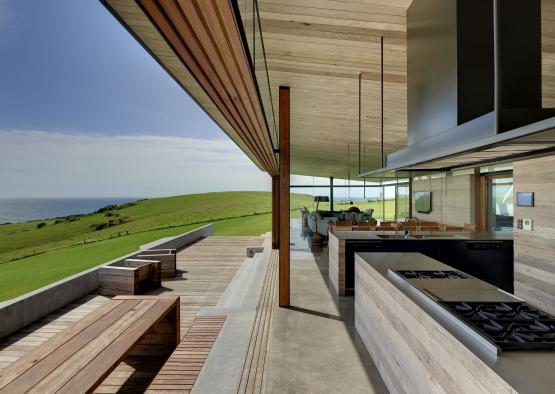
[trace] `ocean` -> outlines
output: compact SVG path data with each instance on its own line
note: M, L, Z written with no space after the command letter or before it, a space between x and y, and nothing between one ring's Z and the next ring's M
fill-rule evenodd
M12 198L0 198L0 223L13 223L34 220L38 220L56 217L60 217L78 214L84 214L93 212L107 205L114 204L121 204L138 200L140 198L20 198L16 199Z

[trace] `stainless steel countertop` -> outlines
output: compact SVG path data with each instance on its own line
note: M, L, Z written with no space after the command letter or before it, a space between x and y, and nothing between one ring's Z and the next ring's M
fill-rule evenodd
M489 241L502 240L513 240L513 232L472 231L409 231L409 236L420 235L431 236L436 240L442 240L440 239L451 240ZM334 230L332 235L341 240L374 240L383 241L387 239L379 238L379 235L396 235L403 236L405 231L348 231ZM388 240L406 240L403 238L396 238ZM410 238L407 240L418 240L421 238ZM430 240L425 238L423 240Z
M445 318L444 314L438 312L429 306L429 302L423 302L402 286L388 274L389 270L452 270L454 268L419 253L355 253L355 259L364 261L371 266L387 280L391 282L445 328L511 386L520 393L555 393L555 351L505 351L500 355L496 355L482 346L476 341L461 334L457 327L457 318L453 315L453 320ZM450 280L454 283L453 290L458 296L466 296L476 300L477 287L486 290L495 290L495 287L477 279L464 284L464 280ZM445 290L447 281L439 279L443 284L435 286ZM515 297L515 301L521 300ZM507 293L503 293L510 297Z

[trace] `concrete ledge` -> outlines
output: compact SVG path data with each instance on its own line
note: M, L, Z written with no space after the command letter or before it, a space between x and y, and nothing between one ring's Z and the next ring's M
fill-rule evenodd
M264 284L272 253L271 244L271 236L266 235L263 246L264 252L255 255L253 259L246 259L228 286L215 307L205 308L200 311L197 316L227 315L227 319L192 389L192 393L210 393L233 394L237 393L250 343L251 334L256 321L258 303L262 295Z
M163 238L157 241L141 246L140 249L141 251L145 250L154 249L179 249L201 238L202 238L214 235L213 224L209 224L204 226L186 233L173 237Z
M174 237L163 238L157 241L141 246L139 251L115 259L33 291L11 300L0 302L0 339L24 327L87 294L96 291L99 286L99 268L106 265L115 265L120 264L127 259L132 258L148 249L179 249L201 238L213 235L213 228L212 223L202 227Z
M257 246L253 247L247 247L246 252L246 257L250 258L254 257L254 255L258 253L262 253L264 251L264 247L262 246Z

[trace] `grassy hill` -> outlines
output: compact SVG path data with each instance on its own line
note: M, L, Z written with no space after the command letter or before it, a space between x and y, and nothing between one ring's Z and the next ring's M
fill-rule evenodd
M212 222L217 235L259 235L271 230L271 194L267 192L224 192L188 195L144 200L103 209L96 213L13 224L0 225L0 301L12 298L133 251L143 244L165 237L177 235ZM299 194L291 194L292 217L298 216L298 208L302 206L312 207L312 197Z

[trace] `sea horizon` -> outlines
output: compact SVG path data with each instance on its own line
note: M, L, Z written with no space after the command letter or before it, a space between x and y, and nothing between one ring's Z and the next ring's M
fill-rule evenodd
M0 224L13 223L18 223L30 221L50 219L52 218L91 213L107 205L114 204L118 205L139 200L142 197L24 197L18 198L0 197Z

